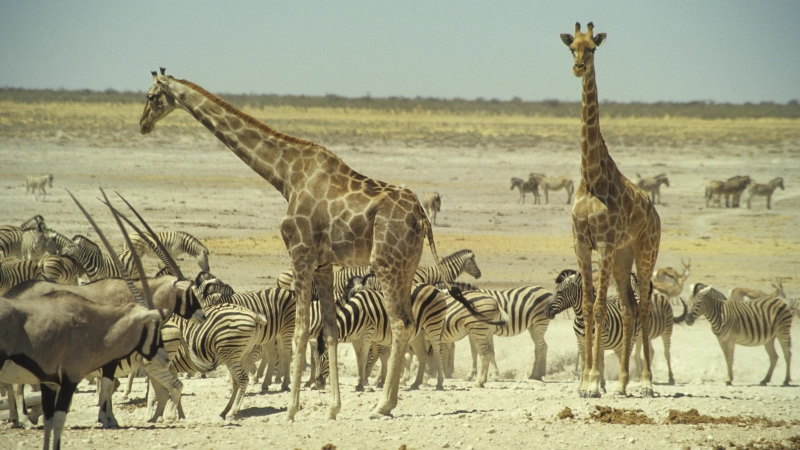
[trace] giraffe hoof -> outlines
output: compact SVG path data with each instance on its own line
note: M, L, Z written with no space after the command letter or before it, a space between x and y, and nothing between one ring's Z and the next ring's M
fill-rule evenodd
M601 394L599 392L595 391L580 391L579 396L580 394L580 398L601 398Z
M642 397L648 398L652 398L656 395L654 395L654 391L650 388L643 388L641 392Z
M444 389L443 385L437 385L436 387L436 391L444 391ZM788 384L785 384L785 386L788 386Z

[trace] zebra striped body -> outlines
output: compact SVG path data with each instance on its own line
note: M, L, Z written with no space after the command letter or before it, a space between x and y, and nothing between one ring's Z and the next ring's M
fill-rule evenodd
M53 174L47 174L49 175L37 176L26 176L26 198L29 192L33 193L36 201L39 201L39 194L42 194L42 200L44 201L46 194L46 187L52 188Z
M550 321L546 314L546 307L552 298L552 293L540 286L526 286L507 290L479 290L493 297L498 303L500 307L508 316L508 322L504 325L495 327L494 335L506 337L516 336L527 330L532 338L535 348L534 364L529 379L541 380L546 372L547 343L543 340ZM473 371L477 369L477 355L473 352Z
M425 210L433 225L436 225L436 217L441 207L441 195L437 192L425 192L422 199L422 204Z
M776 296L772 296L749 302L727 301L722 294L711 287L698 283L691 288L693 294L690 301L690 312L686 320L688 325L692 325L699 316L705 315L722 349L727 365L727 375L726 384L731 385L733 378L732 366L735 345L754 346L764 345L770 360L769 370L760 385L766 385L771 379L778 357L775 347L775 339L780 343L786 363L786 374L783 385L788 386L790 381L791 353L791 332L792 312L784 300Z
M208 249L197 239L188 233L181 231L167 231L165 232L157 232L156 235L173 258L174 259L185 254L194 257L202 271L209 272L208 255ZM130 233L129 237L132 243L132 247L142 256L147 255L157 257L152 248L154 242L149 243L137 233ZM151 236L146 234L148 238ZM127 250L127 246L123 249Z
M79 278L84 272L83 267L73 259L68 257L52 255L48 255L38 262L43 278L48 281L54 282L60 284L66 284L75 285L79 284Z
M525 181L519 178L513 177L511 180L511 191L516 187L519 191L518 205L520 203L525 204L525 197L527 193L532 193L534 196L534 204L539 204L540 202L538 188L538 182L534 180Z
M42 231L48 229L45 222L43 216L39 215L35 215L24 222L19 227L24 230L37 230Z
M564 270L557 279L557 288L551 304L547 306L547 315L552 318L559 313L569 308L574 310L573 328L577 341L579 360L583 366L583 353L585 341L585 332L582 303L582 292L581 275L572 270ZM648 333L650 342L661 335L663 341L668 368L670 384L675 384L671 369L670 347L672 328L673 323L683 321L685 314L678 318L673 318L673 312L669 299L665 296L654 292L651 297L652 303ZM607 312L605 324L601 336L601 347L605 350L613 350L620 360L623 343L622 323L623 317L617 296L608 296L607 301ZM640 324L637 317L634 323L633 342L637 344L637 354L642 342ZM637 279L632 273L631 282L635 298L639 299L639 288ZM605 381L603 377L604 360L598 363L601 376L601 386L605 391ZM637 373L641 366L637 356Z
M122 276L121 270L115 264L110 256L100 250L99 246L84 236L78 235L72 239L72 245L62 251L61 256L69 257L76 261L82 267L90 281L95 281L107 278L117 278ZM130 250L124 250L118 254L120 261L125 266L132 279L141 277L135 267L133 258Z
M238 305L230 304L209 305L205 310L206 320L202 325L196 325L190 321L174 316L162 326L169 333L174 333L176 327L184 340L172 364L175 372L200 373L207 373L223 364L227 366L230 372L232 381L232 393L229 401L220 416L224 419L230 411L233 416L238 413L249 383L248 372L255 372L248 361L248 357L253 349L259 344L259 336L263 335L266 322L264 317Z
M233 304L245 308L264 317L266 321L265 326L260 328L261 333L256 338L258 347L269 345L277 338L279 357L284 361L291 361L292 355L292 339L295 327L295 316L296 304L293 292L277 288L270 288L257 291L242 293L235 293L231 295L213 294L206 297L204 301L204 305ZM284 364L282 391L289 391L289 364ZM262 386L263 391L268 390L268 386L265 382Z
M662 173L652 177L644 178L639 177L639 179L634 183L640 188L651 195L651 202L660 204L660 186L663 184L669 187L669 181L666 174Z
M752 197L757 196L766 197L766 203L767 209L771 209L771 198L776 188L780 187L784 191L784 185L783 178L778 177L765 184L754 183L747 187L747 198L746 202L749 209L751 206L751 201Z
M709 207L710 202L714 202L717 207L721 207L721 199L724 194L724 182L722 181L713 180L708 182L705 191L706 207Z
M14 226L7 225L5 226L0 226L0 259L12 257L17 259L38 260L42 258L46 253L46 249L47 239L41 231L37 230L27 230Z
M468 249L462 249L441 259L441 270L436 266L419 267L415 272L413 280L413 284L428 284L432 285L444 281L451 283L464 272L477 279L481 277L481 272L475 260L475 256L474 252Z
M543 189L546 199L546 204L549 203L549 191L556 191L564 189L568 195L566 204L569 204L572 198L574 191L574 184L571 178L565 176L551 177L536 173L531 173L529 176L529 182L535 182Z
M334 278L333 285L334 298L337 302L345 295L345 286L350 278L354 276L363 276L371 272L371 266L366 265L355 267L343 267L333 273ZM277 281L277 286L282 289L294 291L294 274L293 269L287 269L279 274ZM313 285L312 298L317 298L316 289Z
M477 350L481 357L481 366L476 383L476 387L483 387L488 377L488 370L490 362L494 357L493 340L493 334L497 326L504 326L508 320L508 316L500 307L494 297L479 291L471 291L462 293L471 305L484 319L475 316L462 304L446 294L445 299L447 308L440 340L443 344L456 342L468 335L476 345Z
M10 260L0 262L0 295L3 295L13 287L23 282L30 280L42 280L43 278L41 270L37 262L29 260L18 261Z

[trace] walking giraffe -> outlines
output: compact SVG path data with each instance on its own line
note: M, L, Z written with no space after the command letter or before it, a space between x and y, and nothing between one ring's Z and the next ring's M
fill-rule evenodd
M638 188L622 174L609 154L599 127L598 97L595 79L594 57L595 49L605 41L606 33L593 34L593 24L589 22L587 34L581 33L580 23L575 24L575 36L561 33L561 39L571 50L574 59L573 74L582 78L581 179L573 205L573 227L574 247L582 280L582 304L586 330L584 351L585 367L581 374L580 397L599 397L600 374L597 362L602 358L601 336L607 314L606 300L609 278L613 278L619 294L623 320L623 350L617 394L625 396L629 377L629 363L634 326L634 318L637 313L644 337L649 335L650 300L651 283L645 283L647 289L637 306L630 284L630 273L634 262L639 280L649 280L658 255L660 239L660 219L647 193ZM650 341L644 340L645 365L642 374L642 395L653 396L652 375L650 369ZM593 290L591 255L594 249L599 253L599 287L594 301L590 300Z
M291 259L295 278L296 308L295 349L292 368L288 417L292 421L299 408L300 385L303 365L303 352L309 337L310 304L313 280L320 302L324 337L330 351L332 403L328 415L334 420L341 406L337 368L337 332L333 299L333 265L348 267L370 264L383 288L393 336L387 383L374 413L387 416L396 405L404 351L415 326L410 300L412 279L420 261L424 239L428 239L434 259L438 263L431 225L415 193L359 174L326 148L276 131L191 82L166 76L162 67L160 76L153 72L154 83L149 91L140 124L141 134L150 133L157 122L178 108L185 110L207 128L247 165L276 188L288 202L288 209L280 224L281 234Z

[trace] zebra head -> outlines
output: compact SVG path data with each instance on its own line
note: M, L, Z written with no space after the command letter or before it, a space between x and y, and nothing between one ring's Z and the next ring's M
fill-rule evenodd
M474 253L470 251L469 253L469 257L466 258L462 266L462 272L465 272L471 276L476 279L480 279L482 275L481 271L476 262Z
M705 315L705 299L712 291L717 292L709 285L705 285L701 283L696 283L689 288L692 293L689 302L690 306L691 304L690 310L685 320L686 324L691 326L699 316Z
M374 272L370 272L363 276L355 275L349 278L345 285L343 298L345 302L358 292L368 289L374 289L377 278Z
M545 313L548 319L552 320L558 314L568 308L572 307L578 316L580 314L581 302L581 293L582 291L580 274L573 270L568 269L562 271L556 279L557 285L556 289L551 301L546 305Z

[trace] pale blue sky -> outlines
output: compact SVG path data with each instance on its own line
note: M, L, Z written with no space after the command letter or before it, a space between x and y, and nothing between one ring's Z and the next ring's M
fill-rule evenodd
M406 0L402 1L216 1L0 0L0 86L8 87L146 91L151 83L150 71L165 65L169 74L195 82L215 93L260 93L388 97L486 98L535 100L552 99L579 101L581 84L571 73L572 58L558 34L573 31L575 21L596 23L595 32L607 32L608 38L596 55L600 100L656 102L706 100L736 103L770 101L781 103L800 98L800 0L708 0L567 2Z

